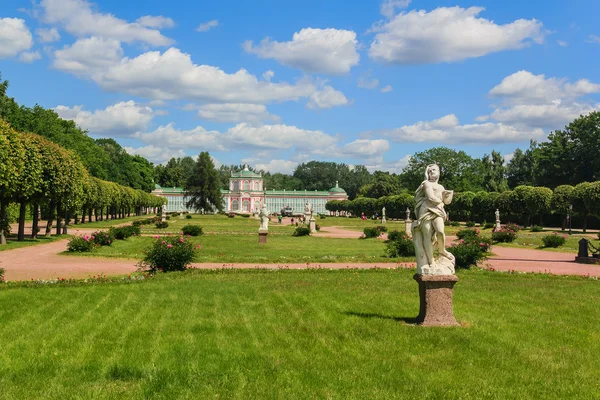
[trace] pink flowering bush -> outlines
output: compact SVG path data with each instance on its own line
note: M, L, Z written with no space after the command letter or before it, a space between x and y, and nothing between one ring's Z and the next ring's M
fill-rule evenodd
M501 228L502 229L497 230L492 233L492 240L495 242L500 242L509 243L514 241L517 237L517 233L519 230L518 226L514 224L508 224Z
M566 241L567 236L565 235L560 235L556 233L558 232L554 232L553 234L546 235L542 237L542 241L544 245L543 247L549 247L556 248L562 246Z
M91 236L91 240L93 240L95 244L99 245L100 246L109 246L113 243L115 239L114 234L110 231L96 231L98 232L94 232Z
M454 255L457 269L464 268L470 268L486 258L488 252L491 247L491 240L480 236L479 230L475 229L465 229L459 232L469 231L469 233L463 233L462 237L450 247L447 250Z
M0 283L4 283L5 281L4 276L5 270L2 268L0 268Z
M67 245L67 250L70 252L89 252L95 249L97 245L94 241L95 237L86 234L82 236L76 236L71 239L70 240Z
M160 271L164 272L175 271L181 271L186 270L193 260L195 256L197 249L189 238L185 236L176 236L156 237L151 248L147 250L144 259L138 263L138 269L153 273Z
M473 239L479 236L480 232L480 230L476 228L467 228L457 231L456 235L458 239L468 240Z

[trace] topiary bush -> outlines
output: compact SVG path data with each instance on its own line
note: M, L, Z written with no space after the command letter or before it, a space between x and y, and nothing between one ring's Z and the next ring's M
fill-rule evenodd
M155 227L159 229L163 229L168 227L169 225L169 223L165 221L161 221L156 223L155 222Z
M544 228L540 226L536 225L535 225L530 228L531 233L532 232L543 232Z
M110 231L95 231L91 236L91 238L97 246L109 246L114 242L115 238L112 232Z
M376 238L380 236L381 235L381 231L376 227L367 227L363 229L364 237L365 238Z
M557 248L565 244L567 236L565 235L560 235L555 232L553 234L545 235L542 237L543 247Z
M166 220L170 220L171 217L169 216L165 216L165 217Z
M183 236L170 236L156 239L151 248L147 250L143 260L138 263L138 269L153 273L158 271L165 272L186 270L194 259L197 249L189 238L188 240Z
M479 236L480 232L478 229L474 228L466 228L458 231L457 231L456 235L458 239L469 240L475 239L475 238Z
M300 226L295 229L292 235L295 236L306 236L310 235L310 228L302 226Z
M94 250L97 246L92 238L88 234L83 236L76 236L70 239L67 245L67 250L70 252L90 252Z
M392 231L388 234L388 238L385 242L386 248L386 255L391 258L402 257L409 257L415 255L415 251L414 244L411 238L404 232L400 232L396 230Z
M200 236L203 234L203 230L201 226L195 225L187 225L182 228L182 233L185 235L196 236Z
M192 215L188 214L184 217L187 219L192 219Z
M468 227L473 227L477 224L473 221L467 221L465 225Z

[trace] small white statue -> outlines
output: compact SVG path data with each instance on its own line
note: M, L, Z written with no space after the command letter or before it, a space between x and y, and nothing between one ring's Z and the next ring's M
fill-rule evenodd
M416 220L412 225L412 234L415 248L417 263L417 274L430 275L453 275L455 271L455 257L445 249L445 242L444 221L448 218L443 206L451 203L454 191L446 190L438 182L440 175L440 169L436 164L432 164L427 167L425 174L426 180L422 182L415 194L416 207L415 208ZM434 256L434 247L437 247L439 255L437 260Z
M260 210L259 214L260 220L260 224L259 231L268 231L269 217L268 211L266 205L267 204L263 204Z
M410 208L407 207L406 212L406 221L410 221Z
M498 209L495 211L496 223L500 223L500 216L499 209Z
M386 214L386 210L385 205L382 209L382 217L384 217L385 219Z

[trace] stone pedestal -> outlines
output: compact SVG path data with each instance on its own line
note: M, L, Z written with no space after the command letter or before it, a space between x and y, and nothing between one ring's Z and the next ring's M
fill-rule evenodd
M417 274L412 277L416 280L419 286L420 306L420 312L416 319L418 324L425 326L459 326L453 314L453 288L458 279L457 275L423 275Z
M406 219L408 220L405 220L405 233L410 237L412 237L412 233L411 229L412 225L412 221L410 219Z
M316 227L316 221L313 217L309 222L309 226L311 234L317 232Z
M495 231L499 231L501 229L501 225L500 222L497 221L494 228Z
M381 222L383 223L381 224L386 224L387 221L385 216L383 216Z
M258 236L259 240L258 243L261 244L266 244L267 242L268 231L264 230L259 230L258 232Z

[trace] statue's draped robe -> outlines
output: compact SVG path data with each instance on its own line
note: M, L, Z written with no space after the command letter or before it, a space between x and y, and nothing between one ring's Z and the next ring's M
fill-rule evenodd
M444 209L443 202L436 204L428 198L425 188L425 184L429 181L423 181L415 193L415 201L416 203L415 210L417 218L415 230L419 230L422 223L426 221L431 221L440 216L444 221L446 217L446 213ZM432 231L432 237L431 239L434 244L437 243L437 236L434 228Z

